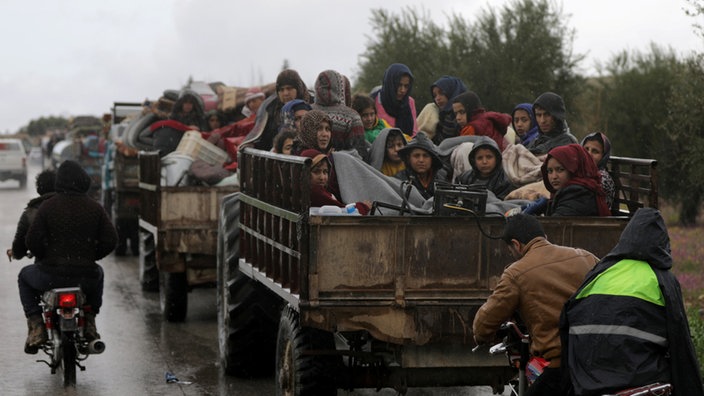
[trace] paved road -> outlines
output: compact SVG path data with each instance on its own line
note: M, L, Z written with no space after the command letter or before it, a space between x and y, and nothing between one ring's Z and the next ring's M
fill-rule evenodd
M160 318L158 294L142 292L138 285L138 260L134 257L116 257L111 255L100 262L105 271L105 302L97 321L98 329L107 346L105 353L89 357L85 362L86 371L78 372L77 387L73 389L63 389L61 373L51 375L48 366L34 361L41 356L23 354L23 345L26 335L26 326L18 297L16 277L22 266L31 263L27 259L9 262L4 256L0 261L0 313L5 331L0 347L2 366L0 370L0 394L16 396L45 394L70 395L226 395L258 396L274 394L274 378L244 380L223 375L217 364L217 326L215 289L196 289L189 296L189 313L185 323L166 323ZM27 190L19 189L16 181L0 182L0 247L4 250L11 246L17 221L27 201L36 195L33 184L34 176L39 170L39 165L33 162ZM483 396L492 394L489 388L453 388L449 389L413 389L406 393L410 396L476 395ZM379 392L368 390L349 392L339 391L338 395L396 395L394 391L386 389ZM167 384L163 378L166 371L173 372L181 381L191 381L191 385Z

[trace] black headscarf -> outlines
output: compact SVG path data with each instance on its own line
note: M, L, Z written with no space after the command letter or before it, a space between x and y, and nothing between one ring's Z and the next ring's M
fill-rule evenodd
M414 77L410 70L406 65L398 63L394 63L387 68L384 74L382 88L378 94L382 105L385 111L396 120L395 127L400 129L407 134L413 134L414 121L409 102L409 98L412 91ZM397 100L396 96L401 78L405 75L410 76L410 85L407 93L401 101Z

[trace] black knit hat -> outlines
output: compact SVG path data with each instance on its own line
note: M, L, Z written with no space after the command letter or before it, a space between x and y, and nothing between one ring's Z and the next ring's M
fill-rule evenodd
M545 92L538 97L533 104L533 111L535 114L535 106L537 105L544 109L551 115L556 119L562 121L566 120L566 109L564 101L562 97L552 92Z

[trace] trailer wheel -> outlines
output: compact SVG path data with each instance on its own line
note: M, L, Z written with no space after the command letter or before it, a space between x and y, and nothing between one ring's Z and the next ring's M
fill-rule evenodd
M276 353L276 396L337 395L337 389L335 381L337 370L341 368L341 361L339 356L329 355L316 355L306 354L309 350L326 351L335 350L334 338L332 333L312 328L304 328L299 325L299 314L289 306L284 309L279 326Z
M187 277L185 272L167 272L159 271L160 295L160 302L163 318L170 322L182 322L186 319L188 296L188 286Z
M227 196L222 200L218 236L218 324L219 352L221 366L227 374L243 377L270 375L274 370L277 329L282 303L278 296L239 271L239 194L235 193Z
M155 247L153 234L140 228L139 235L139 280L143 291L151 292L155 292L159 291L159 272L156 264Z

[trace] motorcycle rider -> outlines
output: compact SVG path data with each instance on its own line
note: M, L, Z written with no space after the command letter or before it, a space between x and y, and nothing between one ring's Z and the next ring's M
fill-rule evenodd
M102 206L88 195L91 183L91 179L84 169L75 161L66 160L57 169L55 188L56 195L41 205L27 233L26 242L28 248L36 257L35 263L26 266L19 272L18 281L20 297L28 324L28 335L25 345L25 352L32 354L37 352L39 346L48 340L41 314L42 310L39 304L42 292L55 288L80 285L86 297L84 337L89 341L100 338L96 328L95 318L102 304L103 278L103 270L96 262L109 254L115 248L118 238L116 230Z
M524 214L518 214L507 218L502 238L508 245L510 251L517 260L505 269L492 294L480 308L474 318L473 331L475 340L478 344L492 342L502 323L514 317L516 312L524 322L531 337L530 350L533 356L541 357L550 362L535 382L528 388L527 395L555 395L564 394L569 385L563 382L560 368L561 346L558 324L562 307L582 282L586 274L598 261L597 257L585 250L555 245L547 240L542 226L535 216Z

